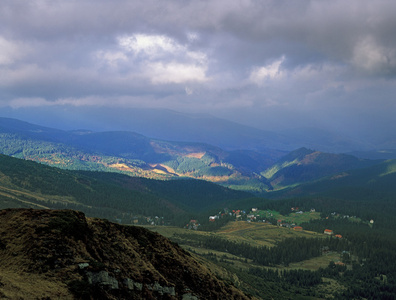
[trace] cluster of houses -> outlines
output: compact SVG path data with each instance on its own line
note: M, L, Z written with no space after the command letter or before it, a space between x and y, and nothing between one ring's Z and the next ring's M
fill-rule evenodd
M343 235L338 234L334 234L333 230L329 229L325 229L324 232L324 234L336 237L336 238L340 238L341 240L342 236Z
M152 217L150 216L145 218L146 223L150 225L165 225L164 221L164 217L157 217L159 216Z
M191 221L183 228L194 230L199 230L197 229L201 226L200 224L197 220L193 219L189 220Z
M248 214L245 210L234 210L230 211L226 208L215 215L209 216L209 221L214 222L219 219L225 216L234 216L236 220L244 220L248 222L262 222L270 224L272 223L265 220L257 214L258 208L252 208ZM289 223L282 220L277 220L277 226L289 228L295 231L303 231L302 227L297 225L294 223ZM343 235L336 234L330 229L325 229L324 234L336 237L341 239ZM340 216L340 214L334 212L330 215L334 217L352 218L356 218L356 216L352 216L346 215ZM304 212L298 207L291 207L291 211L297 214L303 214ZM199 225L194 223L194 222L190 222L186 228L197 229ZM312 213L316 212L316 208L311 208L309 212ZM370 220L370 225L374 224L374 220ZM268 212L270 213L270 217L273 217L272 213Z
M303 231L303 228L300 226L298 226L294 223L289 223L285 222L282 220L277 220L277 226L282 227L288 228L292 229L296 231Z
M209 216L209 221L212 222L216 221L218 219L222 218L226 216L233 216L237 219L235 220L241 220L245 215L246 217L246 211L244 210L233 210L231 211L227 208L225 208L217 214L215 215Z
M297 213L301 214L304 212L298 208L300 207L291 207L291 211ZM311 208L310 211L311 212L316 212L316 209L315 208Z
M272 223L264 221L258 214L254 214L258 211L258 208L252 208L250 212L245 212L247 211L238 209L236 210L229 210L226 208L222 210L222 211L215 215L209 216L209 220L210 222L214 222L218 219L222 218L226 216L235 217L236 222L237 221L258 222L265 222L270 224Z

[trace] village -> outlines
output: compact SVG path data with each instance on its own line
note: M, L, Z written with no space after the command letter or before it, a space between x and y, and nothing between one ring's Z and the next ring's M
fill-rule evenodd
M290 212L288 216L282 216L279 212L270 210L260 210L257 208L253 208L249 211L238 209L232 210L225 208L216 214L208 217L209 222L217 222L222 219L227 218L236 221L255 222L259 222L280 227L288 228L295 231L303 231L303 227L300 226L301 223L307 222L313 219L321 219L320 212L317 212L315 208L311 208L305 212L298 207L291 207ZM339 218L348 219L353 222L361 222L361 220L355 216L343 215L333 211L330 215L333 218ZM185 225L186 229L198 230L201 225L199 221L192 218L189 223ZM336 237L337 238L342 238L342 235L336 233L331 229L325 229L323 233L327 235ZM368 225L371 226L375 223L371 218ZM326 217L327 220L329 217Z

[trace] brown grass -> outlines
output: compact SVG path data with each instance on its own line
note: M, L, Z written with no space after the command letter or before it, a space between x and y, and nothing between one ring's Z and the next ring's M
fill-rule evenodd
M183 156L190 158L195 158L200 159L207 153L205 152L197 152L193 153L190 153Z
M95 272L102 270L110 273L118 282L122 282L123 278L131 278L139 283L150 284L158 281L162 285L175 287L177 295L181 295L187 290L196 295L201 299L220 299L219 295L227 295L227 299L248 299L242 293L231 286L220 281L210 273L208 268L197 263L195 259L163 237L138 227L125 227L102 220L86 218L82 213L66 210L0 209L0 298L15 299L74 299L66 285L77 280L81 282L85 275L79 271L78 264L82 262L89 262L88 269ZM121 284L119 288L120 294L127 293L128 297L117 297L118 291L100 290L103 299L135 299L127 288ZM156 299L149 289L145 289L138 299ZM99 288L94 284L86 288ZM183 278L187 271L188 279Z
M75 299L72 295L65 284L59 281L49 279L48 277L42 275L34 274L21 273L16 270L7 270L3 268L0 268L0 280L1 284L0 291L0 299L43 299L47 297L51 299Z
M134 170L134 169L125 164L117 163L113 164L109 164L108 167L116 169L122 171L128 171L133 172Z

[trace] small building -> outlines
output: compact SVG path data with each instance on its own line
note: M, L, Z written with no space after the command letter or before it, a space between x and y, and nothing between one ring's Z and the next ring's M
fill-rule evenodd
M300 226L295 226L294 225L293 230L298 231L303 231L303 228Z
M335 234L333 232L333 230L327 229L326 229L324 230L324 234L331 235Z
M255 212L259 209L255 208L250 209L253 211L251 212Z
M185 228L190 229L196 230L198 229L200 225L197 220L191 219L189 223L185 226Z
M338 234L336 234L335 237L341 239L342 237L342 235Z

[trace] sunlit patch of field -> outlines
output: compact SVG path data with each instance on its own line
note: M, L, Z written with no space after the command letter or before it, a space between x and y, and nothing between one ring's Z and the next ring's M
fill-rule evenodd
M206 153L207 152L194 152L196 153L191 153L184 155L184 157L193 158L201 159Z
M185 177L193 178L197 179L204 180L212 182L223 183L227 182L231 177L232 176L214 176L202 175L198 176L193 172L186 172L184 173L178 172L176 173L178 176Z
M396 172L396 163L389 163L387 167L387 168L386 172L383 173L379 175L380 177L383 176L394 173Z
M154 172L158 174L167 174L167 172L163 170L157 169L153 169L153 173Z
M154 168L158 166L164 169L169 173L173 173L174 175L175 171L173 168L172 168L164 164L157 164L155 165L149 165L152 166Z
M232 241L240 243L244 242L254 246L262 246L273 247L278 242L287 238L304 237L310 238L325 237L325 235L309 231L295 231L291 229L257 222L236 221L234 222L230 222L225 226L215 232L194 231L182 228L166 226L144 226L147 228L170 238L175 235L179 235L188 234L192 240L194 235L198 237L203 235L208 236L213 236L213 235Z
M199 176L201 177L197 177L197 178L213 182L227 182L230 178L230 176Z
M134 170L134 169L125 164L121 163L117 163L113 164L111 164L107 165L111 168L112 168L122 171L128 171L133 172Z
M219 230L216 234L230 240L242 242L246 242L252 245L259 246L266 246L270 247L274 246L276 242L280 241L286 238L297 237L318 237L323 235L316 233L308 231L295 231L291 229L263 223L255 222L248 223L250 222L238 221L240 222L231 222Z
M150 178L155 179L165 179L172 175L170 175L166 172L159 169L153 170L145 170L141 168L128 166L127 164L119 163L110 164L102 163L105 167L111 168L118 171L127 173L129 175L140 177Z
M300 262L294 263L290 263L289 267L286 269L302 269L306 270L315 271L319 269L320 268L326 268L332 260L334 262L340 261L340 254L335 252L329 252L329 253L321 255L321 256Z

